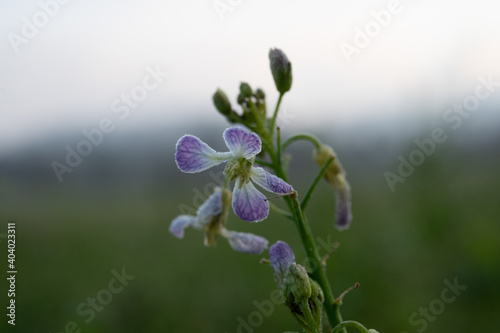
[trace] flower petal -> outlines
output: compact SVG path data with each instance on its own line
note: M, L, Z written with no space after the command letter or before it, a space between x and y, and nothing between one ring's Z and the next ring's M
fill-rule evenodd
M189 135L185 135L179 139L176 145L175 160L178 167L181 171L188 173L195 173L203 171L230 159L233 156L229 153L219 153L195 136Z
M252 254L259 254L263 252L267 248L268 244L268 240L260 236L255 235L250 233L237 232L233 231L227 231L225 236L228 240L231 247L235 250L241 252Z
M351 201L350 187L346 180L343 181L343 186L337 188L336 191L335 227L339 230L343 230L348 229L350 225L352 220Z
M295 262L295 258L294 254L292 250L288 244L282 241L279 241L272 245L269 251L270 262L275 272L275 274L279 281L281 282L284 278L286 271L291 264Z
M248 159L260 153L262 145L261 141L258 135L245 129L241 127L232 127L225 130L223 134L224 141L231 152L235 157Z
M180 215L173 220L169 228L169 232L175 236L176 237L182 239L184 236L184 231L187 227L191 226L195 226L197 222L197 218L195 216L189 215Z
M243 184L240 189L240 178L237 178L234 189L233 194L232 206L235 213L238 216L242 219L249 222L257 222L266 218L269 213L269 205L264 195L256 189L252 183L250 182Z
M214 216L218 215L222 212L223 208L222 193L220 189L221 188L217 188L213 194L209 196L209 198L199 207L197 212L197 216L201 225L206 225L211 221Z
M290 185L280 178L267 172L263 168L259 167L251 167L251 179L257 184L263 188L271 192L279 194L285 194L290 192L294 189Z

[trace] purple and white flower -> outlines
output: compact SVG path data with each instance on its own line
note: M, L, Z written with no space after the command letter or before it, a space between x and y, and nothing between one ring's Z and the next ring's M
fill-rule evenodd
M224 173L228 175L230 180L235 180L232 204L234 212L242 219L249 222L257 222L266 218L269 213L269 204L263 194L255 188L254 183L271 192L279 194L285 194L290 192L294 189L280 178L267 172L262 168L252 166L256 155L260 153L262 147L262 143L258 135L241 127L232 127L224 130L223 137L229 152L217 152L195 136L185 135L179 139L176 145L175 161L181 171L188 173L195 173L203 171L227 161Z
M225 226L227 215L227 208L224 206L230 202L231 192L227 189L216 188L214 193L198 208L196 216L190 215L180 215L173 220L170 226L169 231L176 237L182 239L186 228L191 227L205 231L205 246L215 245L215 240L218 234L227 239L231 247L236 251L253 254L261 254L268 246L268 242L265 238L250 233L246 233L227 230Z

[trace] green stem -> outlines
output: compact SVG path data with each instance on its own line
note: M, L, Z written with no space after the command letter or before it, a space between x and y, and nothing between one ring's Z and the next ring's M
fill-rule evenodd
M299 231L299 234L311 266L312 272L311 277L319 284L323 291L325 298L324 308L331 326L334 327L343 321L342 320L339 309L339 305L337 304L330 287L325 269L321 264L321 259L316 248L312 232L306 219L304 218L297 195L296 194L286 198L291 202L291 206L295 219L296 225Z
M258 164L272 168L274 167L272 163L258 159L257 158L254 162Z
M277 129L277 160L279 169L282 169L281 158L281 131L279 127Z
M271 123L270 128L271 137L273 137L274 131L275 126L279 109L284 93L280 93L278 101L276 106L275 109Z
M269 143L271 141L270 138L269 133L265 127L264 126L260 115L255 105L251 99L249 101L250 108L253 116L254 116L256 124L257 131L263 138L265 142L265 143Z
M301 302L301 309L304 314L309 327L308 331L309 331L313 333L318 333L317 325L312 314L307 300Z
M334 297L326 274L326 269L321 263L321 259L318 253L311 229L304 215L296 191L294 194L284 197L286 203L290 211L291 211L303 245L312 268L311 276L320 286L323 291L325 299L323 306L331 327L335 327L342 322L339 306ZM281 164L281 153L291 143L298 140L307 140L312 142L318 150L321 144L316 137L305 134L301 134L290 138L275 151L273 143L269 138L262 138L268 142L263 143L264 148L269 153L276 175L287 182L287 178ZM272 139L279 106L284 95L281 93L272 119L270 131L270 137Z
M320 180L322 179L324 174L329 166L333 161L335 159L334 157L330 157L325 163L320 170L317 175L307 192L303 200L302 199L301 207L302 211L304 211L312 195L312 194Z
M293 221L293 215L284 210L278 207L270 202L269 201L270 207L270 209L280 214Z
M359 323L355 321L345 321L335 326L331 333L335 333L340 332L340 331L345 329L345 327L353 327L357 328L360 332L364 333L368 333L368 329L367 329L362 325Z
M282 148L284 150L291 144L296 141L303 140L309 141L314 144L315 148L318 149L321 147L321 142L319 139L312 135L306 134L299 134L293 136L289 138L283 143Z

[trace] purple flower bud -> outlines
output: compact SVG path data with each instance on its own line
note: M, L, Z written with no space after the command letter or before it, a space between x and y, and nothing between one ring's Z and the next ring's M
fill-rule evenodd
M291 64L284 52L281 50L276 48L269 51L270 66L277 90L282 94L290 90L292 83L292 73Z
M333 150L329 145L321 145L320 149L315 149L313 153L313 157L320 168L327 162L330 157L333 157L334 159L325 171L324 176L327 181L332 185L335 191L336 199L335 222L335 227L339 230L343 230L348 229L352 221L351 198L350 186L346 179L345 173L341 164Z
M345 230L350 226L352 219L351 201L350 188L349 184L344 180L340 187L336 191L336 198L335 227L339 230Z
M291 264L295 262L295 257L293 251L287 243L279 241L272 245L269 251L270 261L271 265L275 272L276 277L279 282L283 281L286 271Z

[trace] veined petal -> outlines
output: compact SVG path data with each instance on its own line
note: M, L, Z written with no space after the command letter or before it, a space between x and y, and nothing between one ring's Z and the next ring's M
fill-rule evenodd
M201 225L205 225L210 222L213 217L222 213L223 208L222 193L218 187L213 194L209 196L209 198L199 207L197 212L197 216Z
M245 129L241 127L232 127L225 130L223 134L224 141L231 152L235 157L248 159L260 153L262 145L260 138L256 134Z
M250 233L237 232L233 231L227 231L225 237L227 238L230 245L234 250L241 252L252 254L259 254L263 252L267 248L268 244L268 240L260 236L255 235Z
M182 239L184 236L184 231L187 227L191 226L195 226L197 222L197 218L195 216L189 215L180 215L173 220L169 228L169 232L175 236L176 237Z
M350 225L352 220L351 199L350 188L349 184L344 179L342 186L336 189L336 194L335 227L339 230L343 230L348 229Z
M294 254L292 250L288 244L282 241L279 241L272 245L269 251L270 263L275 272L276 276L278 279L280 283L284 278L286 271L291 264L295 262L295 258Z
M235 213L238 216L242 219L249 222L258 222L266 218L269 213L269 205L264 195L256 189L252 183L250 182L243 184L240 189L240 178L237 178L234 189L233 194L232 206Z
M271 174L260 167L252 167L250 176L253 181L260 186L265 189L271 192L279 194L284 194L288 193L294 189L290 185L280 178L276 176Z
M185 135L179 139L176 145L175 160L178 167L181 171L188 173L195 173L203 171L230 159L232 158L232 154L228 153L219 153L195 136L189 135Z

